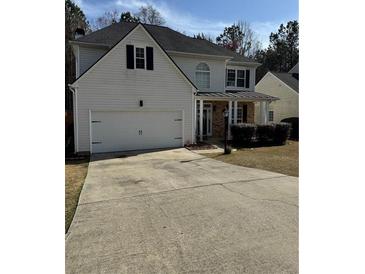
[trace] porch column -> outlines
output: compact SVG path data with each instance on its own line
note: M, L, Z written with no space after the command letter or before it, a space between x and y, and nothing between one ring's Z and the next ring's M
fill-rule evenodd
M260 120L261 124L267 124L268 122L268 102L266 101L261 101L260 104Z
M231 129L230 129L232 117L232 101L229 101L229 105L228 109L229 113L228 118L228 140L232 139L231 138Z
M203 141L203 108L204 104L202 99L200 100L200 104L199 115L200 113L199 122L199 129L200 141Z
M233 117L234 119L234 123L232 124L237 124L237 117L238 103L237 101L234 101L234 106L233 110L234 108L234 113Z

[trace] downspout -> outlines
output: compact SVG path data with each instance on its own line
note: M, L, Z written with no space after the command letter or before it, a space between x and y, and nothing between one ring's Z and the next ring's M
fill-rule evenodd
M77 87L73 86L70 83L68 86L73 95L74 100L73 101L73 111L74 129L74 152L77 153L78 151L78 117L77 92Z
M194 88L192 88L192 143L196 143L196 96L198 92L199 91Z

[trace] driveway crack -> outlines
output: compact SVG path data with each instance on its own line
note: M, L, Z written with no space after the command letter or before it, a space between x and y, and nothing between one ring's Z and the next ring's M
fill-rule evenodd
M298 205L290 203L280 200L274 199L256 198L250 196L242 193L238 191L235 191L231 189L223 184L221 184L222 187L233 193L235 193L247 198L254 200L261 201L279 202L287 205L297 207L298 209Z
M226 183L216 183L200 185L186 187L180 188L175 188L167 190L157 192L153 192L145 193L117 198L113 198L109 199L90 202L79 203L78 207L79 206L87 205L92 204L105 202L118 200L148 196L154 195L163 194L176 191L183 190L199 188L207 187L212 186L217 186L221 185L222 186L226 184L247 183L248 183L265 180L287 177L286 175L281 175L283 176L276 176L264 178L252 179L241 180L225 182Z

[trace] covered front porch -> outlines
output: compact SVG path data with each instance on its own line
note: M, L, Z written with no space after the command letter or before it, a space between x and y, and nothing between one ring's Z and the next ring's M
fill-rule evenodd
M260 123L264 124L268 123L268 107L271 102L278 99L278 98L255 92L198 92L195 96L195 129L196 141L201 141L209 139L220 139L224 138L224 128L225 124L224 119L224 111L228 109L228 140L231 139L230 127L232 124L249 123L255 123L255 104L260 104L260 115L261 119Z

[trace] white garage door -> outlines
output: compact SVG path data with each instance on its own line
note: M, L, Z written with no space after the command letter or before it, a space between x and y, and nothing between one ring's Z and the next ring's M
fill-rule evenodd
M116 111L99 111L91 113L92 153L147 149L161 148L178 147L182 146L182 112L180 111Z

